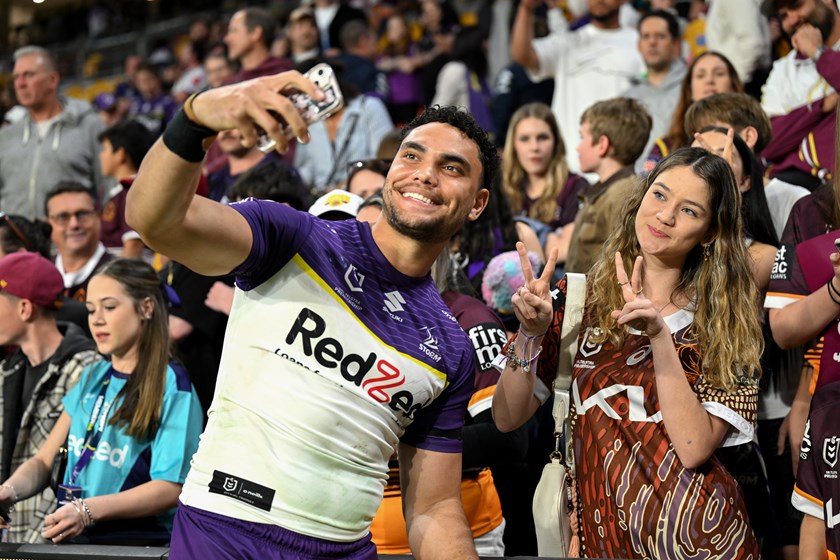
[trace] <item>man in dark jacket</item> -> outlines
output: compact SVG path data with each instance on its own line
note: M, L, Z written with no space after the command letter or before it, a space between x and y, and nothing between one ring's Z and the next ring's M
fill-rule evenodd
M0 345L19 347L0 363L0 405L2 409L0 424L0 480L6 480L11 473L41 448L63 409L62 399L79 379L84 369L98 358L94 344L75 324L59 325L55 318L55 309L64 289L61 275L50 261L33 252L16 252L0 259ZM39 542L44 513L55 510L56 499L51 487L32 497L17 502L9 538L11 542Z

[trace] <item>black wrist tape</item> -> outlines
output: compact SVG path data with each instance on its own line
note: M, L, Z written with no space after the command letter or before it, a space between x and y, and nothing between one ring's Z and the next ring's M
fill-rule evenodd
M209 128L197 124L189 119L186 115L182 107L167 125L163 133L162 139L168 149L186 161L197 163L203 161L206 151L204 140L215 137L217 132Z

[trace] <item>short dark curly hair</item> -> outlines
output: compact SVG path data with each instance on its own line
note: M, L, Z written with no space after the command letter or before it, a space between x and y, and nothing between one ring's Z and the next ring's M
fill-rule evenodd
M482 165L482 174L479 187L489 189L498 172L499 166L498 154L495 146L486 133L476 122L470 114L453 106L436 106L427 107L424 112L413 119L401 130L400 144L412 130L427 124L438 122L450 125L458 129L478 146Z

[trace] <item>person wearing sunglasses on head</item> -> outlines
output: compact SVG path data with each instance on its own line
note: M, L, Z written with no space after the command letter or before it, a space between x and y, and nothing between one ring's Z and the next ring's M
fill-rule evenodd
M356 161L348 165L346 186L346 190L361 197L366 200L370 196L383 188L390 164L390 160L380 159L370 159L364 160Z
M0 259L7 255L22 252L29 252L36 253L51 261L52 257L52 244L51 237L52 227L49 223L39 220L30 220L23 216L0 211ZM87 311L83 303L63 296L55 316L60 326L71 323L80 328L89 339L90 333L87 318ZM0 348L0 359L5 355Z

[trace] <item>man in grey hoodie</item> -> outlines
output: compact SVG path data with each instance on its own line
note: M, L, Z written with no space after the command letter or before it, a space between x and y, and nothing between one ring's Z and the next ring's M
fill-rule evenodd
M26 114L17 122L0 130L0 210L32 218L43 218L44 196L48 189L62 180L71 180L92 188L101 196L103 185L98 156L100 146L97 137L105 126L89 103L58 95L59 76L54 58L45 48L27 45L14 53L13 81L18 103L26 109Z
M636 172L642 172L642 166L656 139L666 135L671 127L674 112L679 99L682 81L686 73L686 66L680 57L681 51L681 38L678 21L671 13L663 10L654 10L642 16L638 24L639 36L638 48L646 67L646 73L633 80L633 84L622 96L638 99L649 112L653 120L650 137L641 157L636 163Z

